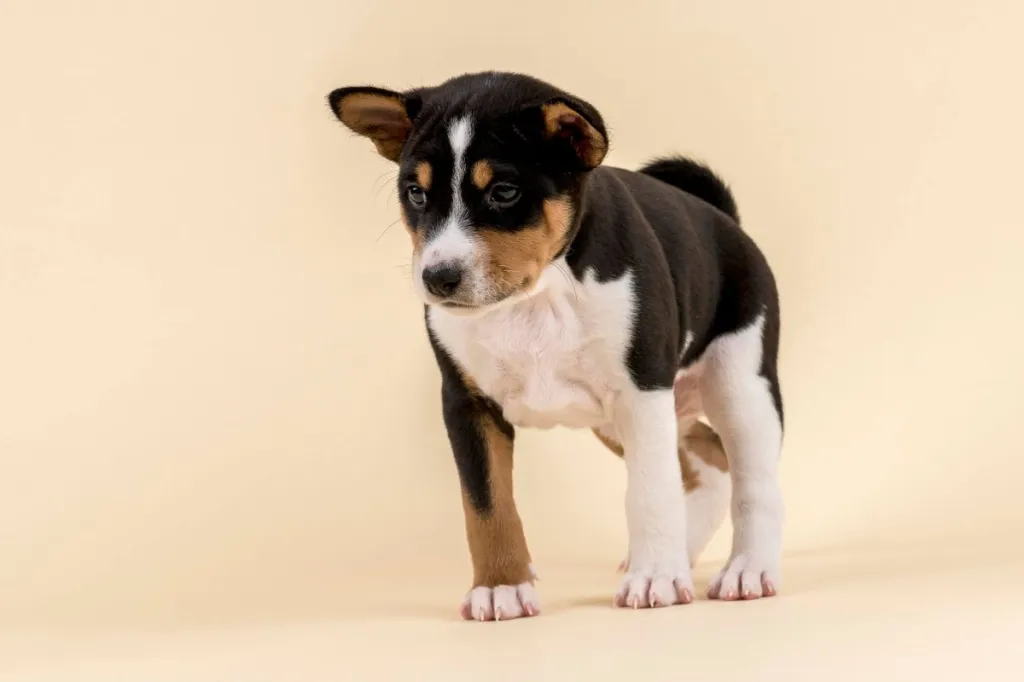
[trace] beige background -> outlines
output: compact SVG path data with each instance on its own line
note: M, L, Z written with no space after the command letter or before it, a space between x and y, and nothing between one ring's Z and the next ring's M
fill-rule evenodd
M1009 1L731 2L352 2L348 0L175 2L3 0L0 19L0 671L14 679L313 679L320 672L335 679L519 677L639 673L787 674L790 679L845 679L927 663L951 678L999 676L1022 620L1024 566L1014 555L1024 534L1020 406L1024 227L1019 212L1024 4ZM623 614L608 607L625 541L622 467L588 433L524 433L517 468L519 502L542 579L543 618L495 627L458 623L456 607L469 576L456 479L439 417L438 379L408 279L409 247L396 219L389 165L334 121L322 99L333 86L367 83L404 88L484 68L523 70L554 82L595 103L611 125L614 165L633 166L654 155L677 150L708 160L733 184L747 227L767 252L780 281L784 313L782 370L788 417L783 473L788 512L785 596L767 602ZM729 545L725 528L697 573L704 582Z

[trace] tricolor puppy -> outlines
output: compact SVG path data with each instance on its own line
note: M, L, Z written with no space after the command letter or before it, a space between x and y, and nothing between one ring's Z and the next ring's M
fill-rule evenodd
M397 92L371 87L345 87L329 94L330 108L349 129L372 140L380 154L397 164L401 214L413 244L413 283L425 302L425 320L442 378L443 416L460 479L474 578L461 610L466 619L501 620L537 614L540 609L527 542L513 496L513 445L516 427L590 429L625 462L628 479L625 505L629 542L624 578L613 602L635 608L690 603L694 598L691 567L731 507L734 529L731 556L709 586L708 597L730 600L774 595L779 587L783 507L777 472L783 433L783 409L776 367L780 327L777 285L762 253L741 227L729 189L707 168L683 158L663 158L635 171L602 166L609 140L601 115L587 102L529 76L493 72L459 76L437 86Z

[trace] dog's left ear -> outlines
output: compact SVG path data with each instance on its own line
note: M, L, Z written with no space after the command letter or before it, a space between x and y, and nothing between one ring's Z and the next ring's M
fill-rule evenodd
M359 86L336 89L328 95L328 102L333 112L344 125L354 132L370 139L382 156L394 162L398 161L407 138L412 127L412 118L410 114L410 102L405 94L370 86Z
M606 156L608 149L608 136L602 118L595 108L581 100L566 97L553 99L541 105L540 109L547 138L554 143L562 145L573 153L582 170L589 171L600 165Z

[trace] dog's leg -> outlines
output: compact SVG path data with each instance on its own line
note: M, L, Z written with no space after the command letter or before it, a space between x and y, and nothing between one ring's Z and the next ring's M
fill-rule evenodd
M687 420L679 422L680 437L677 450L685 496L687 523L687 546L689 563L693 566L724 520L728 510L731 487L727 459L720 438L711 428L702 422ZM624 455L623 446L608 433L595 429L595 433L600 441L620 458ZM625 572L630 568L628 555L620 564L619 570Z
M629 568L615 597L615 605L635 608L665 606L693 601L693 585L687 549L687 518L683 487L680 483L682 475L678 454L678 428L672 389L638 391L622 397L615 414L615 429L622 443L627 471L626 514L629 537Z
M536 615L540 609L538 597L534 588L531 562L522 525L513 496L513 429L482 398L472 395L464 385L452 378L446 381L444 392L444 419L460 476L468 544L473 564L473 587L464 599L461 612L464 618L476 620L504 620Z
M701 382L701 396L706 414L723 441L728 458L733 487L731 510L734 530L730 559L709 586L708 597L727 600L748 599L775 595L780 586L780 567L784 508L778 477L778 469L783 431L780 396L774 357L766 357L765 348L776 346L764 333L778 327L765 325L766 317L762 315L746 328L716 339L706 353L706 366Z
M694 421L681 438L679 454L681 463L686 463L683 470L684 480L687 484L687 545L690 564L694 566L716 532L721 526L728 512L731 489L731 480L728 469L728 461L720 438L714 430L702 422Z

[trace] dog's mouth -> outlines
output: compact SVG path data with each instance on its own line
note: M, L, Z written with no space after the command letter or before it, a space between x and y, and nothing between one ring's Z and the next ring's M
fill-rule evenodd
M474 310L484 306L474 305L453 301L442 301L440 305L445 308L459 310L467 310L465 311Z
M455 299L447 299L436 303L443 308L457 314L470 314L487 311L510 301L516 300L528 291L531 283L528 277L518 285L507 291L502 291L499 295L490 297L485 300L472 303Z

